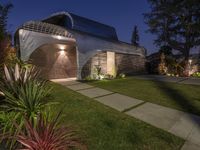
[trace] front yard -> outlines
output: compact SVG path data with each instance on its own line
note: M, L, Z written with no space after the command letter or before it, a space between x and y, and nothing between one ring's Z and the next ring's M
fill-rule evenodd
M90 84L115 92L119 93L135 98L165 106L192 113L199 115L200 115L200 86L179 84L175 83L171 83L147 80L137 79L133 77L129 77L125 79L108 80L91 82L90 83Z
M127 149L156 150L164 149L162 150L176 150L180 149L184 142L183 140L175 136L164 131L147 124L143 122L128 116L103 105L91 99L80 94L55 83L51 83L53 88L52 97L55 100L60 103L53 109L57 112L60 108L64 108L63 117L63 124L70 124L78 129L78 132L88 147L88 149L95 150L123 150ZM93 84L110 89L117 91L117 90L128 88L135 82L139 85L139 81L130 78L125 80L102 81L94 83ZM137 93L137 97L142 98L140 95L145 94L143 89L139 95L138 90L133 93ZM128 83L132 80L132 84ZM147 89L148 85L144 88ZM122 87L116 87L120 85ZM126 91L120 91L124 93ZM138 86L133 86L136 88ZM130 88L133 90L135 88Z

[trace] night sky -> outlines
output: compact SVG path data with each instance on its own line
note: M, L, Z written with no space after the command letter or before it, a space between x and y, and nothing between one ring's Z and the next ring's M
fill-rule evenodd
M132 32L134 25L138 26L140 38L140 44L146 48L149 54L158 50L153 44L154 36L150 33L145 33L148 28L144 22L143 13L149 12L149 5L146 0L9 0L13 3L14 7L9 15L8 28L13 34L17 28L22 24L27 21L34 20L39 20L44 18L56 12L62 11L66 11L71 12L80 16L86 17L102 23L110 25L116 28L118 37L121 41L130 42ZM0 0L0 1L4 2L8 2L8 0Z

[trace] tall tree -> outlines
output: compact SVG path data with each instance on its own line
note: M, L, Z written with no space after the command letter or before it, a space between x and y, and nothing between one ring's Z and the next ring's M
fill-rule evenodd
M4 35L7 35L7 21L9 12L13 6L11 3L6 3L8 4L0 4L0 31L1 37L0 38L3 38Z
M149 27L149 31L157 36L154 43L160 46L166 45L169 46L175 50L177 50L182 53L185 58L185 69L186 67L187 69L190 52L193 48L200 46L200 9L199 0L148 0L151 6L151 12L145 14L145 21L148 25Z
M11 37L8 32L7 29L7 22L8 16L10 9L14 6L10 3L6 3L8 4L0 4L0 64L4 63L5 60L9 53L9 50L12 49L11 46Z
M137 26L134 26L134 29L132 33L131 43L136 46L140 45L139 44L139 35Z
M166 46L161 46L159 52L162 53L163 53L168 56L174 54L172 52L172 48L168 46L164 45Z

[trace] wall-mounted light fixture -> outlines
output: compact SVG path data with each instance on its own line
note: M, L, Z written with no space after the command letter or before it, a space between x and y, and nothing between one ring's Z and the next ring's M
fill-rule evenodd
M59 53L62 55L66 54L65 53L65 50L64 49L60 49Z
M65 53L66 47L67 49L66 45L60 44L58 45L59 53L62 55L66 54Z

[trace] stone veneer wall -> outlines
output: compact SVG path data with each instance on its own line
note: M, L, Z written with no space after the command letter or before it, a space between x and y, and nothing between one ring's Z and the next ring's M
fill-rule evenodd
M101 73L106 74L107 72L107 53L105 52L99 52L99 53L92 57L84 66L82 70L81 75L83 79L88 76L92 75L96 70L96 67L94 66L100 66L101 68Z
M102 52L98 54L93 57L92 56L91 62L91 66L92 72L97 68L94 66L100 66L101 68L101 72L102 74L106 74L107 72L107 53L106 52Z
M137 55L133 55L120 53L116 53L115 56L115 60L117 71L118 74L123 73L128 75L144 73L145 71L145 65L146 61L145 58Z
M115 63L117 71L117 74L124 73L124 74L129 75L143 73L146 71L145 68L145 63L146 61L144 57L136 55L119 53L115 53ZM88 76L90 76L95 69L95 65L99 65L101 68L101 73L106 74L107 74L107 53L105 52L101 52L90 59L84 66L81 74L83 79Z

